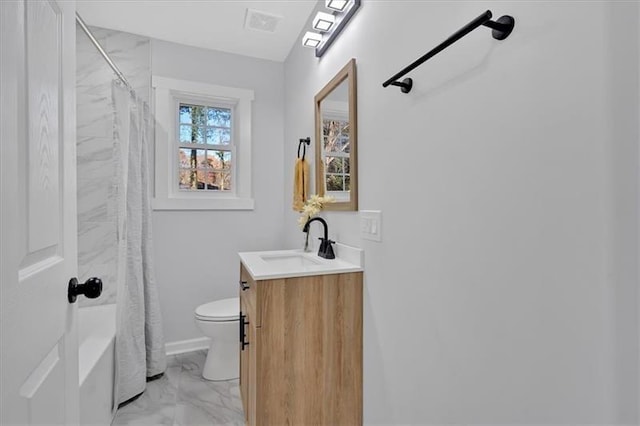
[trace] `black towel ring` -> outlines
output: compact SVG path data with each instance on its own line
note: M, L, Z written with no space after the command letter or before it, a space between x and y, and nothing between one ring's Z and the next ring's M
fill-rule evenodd
M305 159L306 153L306 146L303 144L310 145L310 137L306 137L308 138L301 138L299 141L299 143L297 157L302 159L303 160ZM303 147L303 153L301 158L300 156L300 148Z

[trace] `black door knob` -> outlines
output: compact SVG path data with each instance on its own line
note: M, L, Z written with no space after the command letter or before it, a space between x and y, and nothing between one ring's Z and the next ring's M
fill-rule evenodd
M85 295L85 297L93 299L99 297L102 291L102 280L96 277L92 277L87 280L83 284L79 284L77 278L73 278L69 281L68 292L68 297L69 303L75 303L78 295Z

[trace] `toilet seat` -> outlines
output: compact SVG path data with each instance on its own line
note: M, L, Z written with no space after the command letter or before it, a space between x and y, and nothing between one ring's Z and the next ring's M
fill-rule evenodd
M195 318L201 321L219 322L238 321L239 319L240 302L238 297L235 298L221 299L198 306L195 311Z

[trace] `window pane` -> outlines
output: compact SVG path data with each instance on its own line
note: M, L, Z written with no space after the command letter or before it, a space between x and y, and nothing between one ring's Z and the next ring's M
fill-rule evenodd
M225 145L230 143L231 135L230 129L218 128L206 128L206 142L209 144L216 144Z
M224 127L231 128L231 110L223 108L211 108L211 107L207 109L207 125L210 126Z
M332 157L326 157L325 162L326 167L325 168L328 173L342 173L343 171L342 158Z
M350 177L351 176L347 175L345 177L345 183L344 190L346 191L350 191Z
M202 106L185 104L180 104L180 122L198 125L205 125L206 119L206 107Z
M204 143L204 128L197 126L186 125L182 124L184 125L180 125L180 143Z
M231 188L231 173L229 172L217 172L215 173L216 179L216 184L219 188L219 190L230 190Z
M215 169L222 170L230 170L231 166L231 151L227 151L207 150L208 162L211 167Z
M206 170L198 169L196 173L197 176L196 189L201 190L203 190L207 188L207 186L206 182L209 174L209 170Z
M225 189L229 189L230 185L230 178L225 177L224 175L231 175L227 173L215 172L210 169L179 169L179 189L184 190L220 190L222 185L227 185Z
M196 127L195 125L192 129L192 138L191 142L194 143L204 143L204 134L205 132L204 127Z
M183 104L180 104L179 111L179 119L180 123L192 124L191 111L191 107L188 106Z
M202 106L192 106L192 115L193 123L197 125L204 126L206 123L206 107Z
M343 158L344 164L344 173L350 173L350 159L348 158Z
M179 163L181 168L191 168L191 167L195 168L196 164L191 165L191 150L185 149L179 149Z
M206 150L202 149L195 149L179 148L179 162L181 168L187 168L194 169L200 167L208 167L208 164L206 160Z
M179 188L183 190L203 190L207 187L206 182L209 171L208 169L179 169Z
M231 174L226 172L216 172L209 170L205 170L207 171L198 172L198 176L197 189L204 190L214 191L231 190Z
M191 189L191 183L195 181L196 177L195 170L181 169L179 172L179 189L183 190L187 190Z
M341 175L328 175L330 174L326 175L326 187L327 191L340 191L344 190L344 184L343 179Z
M203 183L204 181L203 188L203 189L210 190L217 190L220 188L219 187L216 183L216 173L211 170L207 170L204 176Z
M180 125L180 129L179 134L180 132L180 136L179 138L180 142L185 142L189 143L191 142L192 134L192 126L190 125Z

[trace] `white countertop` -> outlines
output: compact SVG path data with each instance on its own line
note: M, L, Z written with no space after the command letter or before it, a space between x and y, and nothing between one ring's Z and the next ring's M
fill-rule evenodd
M363 250L338 243L335 243L334 248L336 259L326 259L319 257L316 253L304 252L300 250L284 250L249 252L238 253L241 261L254 280L276 279L307 276L359 272L364 270Z

